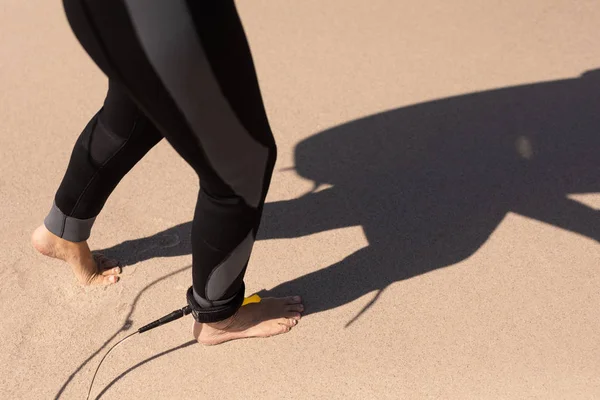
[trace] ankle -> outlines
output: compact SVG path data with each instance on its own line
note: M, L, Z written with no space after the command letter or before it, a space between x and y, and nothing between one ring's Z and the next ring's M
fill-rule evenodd
M91 253L86 241L78 242L70 242L56 235L48 230L45 225L41 225L32 233L31 240L33 247L41 253L48 256L64 259L68 258L71 260L79 261L89 257Z

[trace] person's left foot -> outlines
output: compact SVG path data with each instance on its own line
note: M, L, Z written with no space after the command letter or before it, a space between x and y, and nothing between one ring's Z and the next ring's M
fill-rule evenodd
M247 304L241 307L235 315L223 321L212 323L199 323L194 320L193 335L200 344L209 345L217 345L232 340L257 337L264 338L289 332L299 321L304 310L301 297L295 296L280 298L264 298L258 303Z
M80 284L85 286L92 285L108 285L116 283L119 279L118 275L121 273L121 269L116 260L111 260L100 254L93 255L85 241L81 242L70 242L52 234L43 224L34 231L31 239L33 247L43 255L65 261L70 265Z

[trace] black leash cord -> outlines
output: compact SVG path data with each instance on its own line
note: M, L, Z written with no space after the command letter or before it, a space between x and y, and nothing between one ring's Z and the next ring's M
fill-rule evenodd
M117 346L133 336L147 331L178 319L191 312L191 308L187 306L177 310L176 310L166 315L161 318L150 323L140 328L136 331L128 335L119 341L114 345L110 348L100 361L96 370L92 378L86 399L89 400L90 395L92 390L94 381L99 370L103 362L106 358Z

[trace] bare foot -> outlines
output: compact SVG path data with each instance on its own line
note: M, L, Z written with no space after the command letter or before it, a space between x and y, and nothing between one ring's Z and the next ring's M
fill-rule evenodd
M80 284L87 286L90 285L107 285L115 283L119 280L118 276L122 271L117 261L109 259L100 254L92 255L86 241L76 243L67 241L49 232L43 224L35 230L31 238L33 246L37 251L46 256L62 260L70 264Z
M254 337L268 337L288 332L297 324L301 317L301 313L304 309L300 296L280 298L263 298L260 303L252 303L244 306L232 317L226 320L215 323L199 323L194 320L193 334L198 342L205 345L216 345L231 340Z

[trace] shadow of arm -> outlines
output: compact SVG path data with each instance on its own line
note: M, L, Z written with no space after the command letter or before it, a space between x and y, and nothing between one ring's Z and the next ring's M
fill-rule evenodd
M520 214L555 226L587 237L600 242L600 212L577 201L564 197L556 197L544 202L539 202L533 205L518 207L515 211Z
M352 209L348 206L349 202L341 199L335 187L322 191L308 194L296 199L265 204L262 226L259 235L259 239L269 239L292 238L304 236L339 228L359 225L359 221Z

